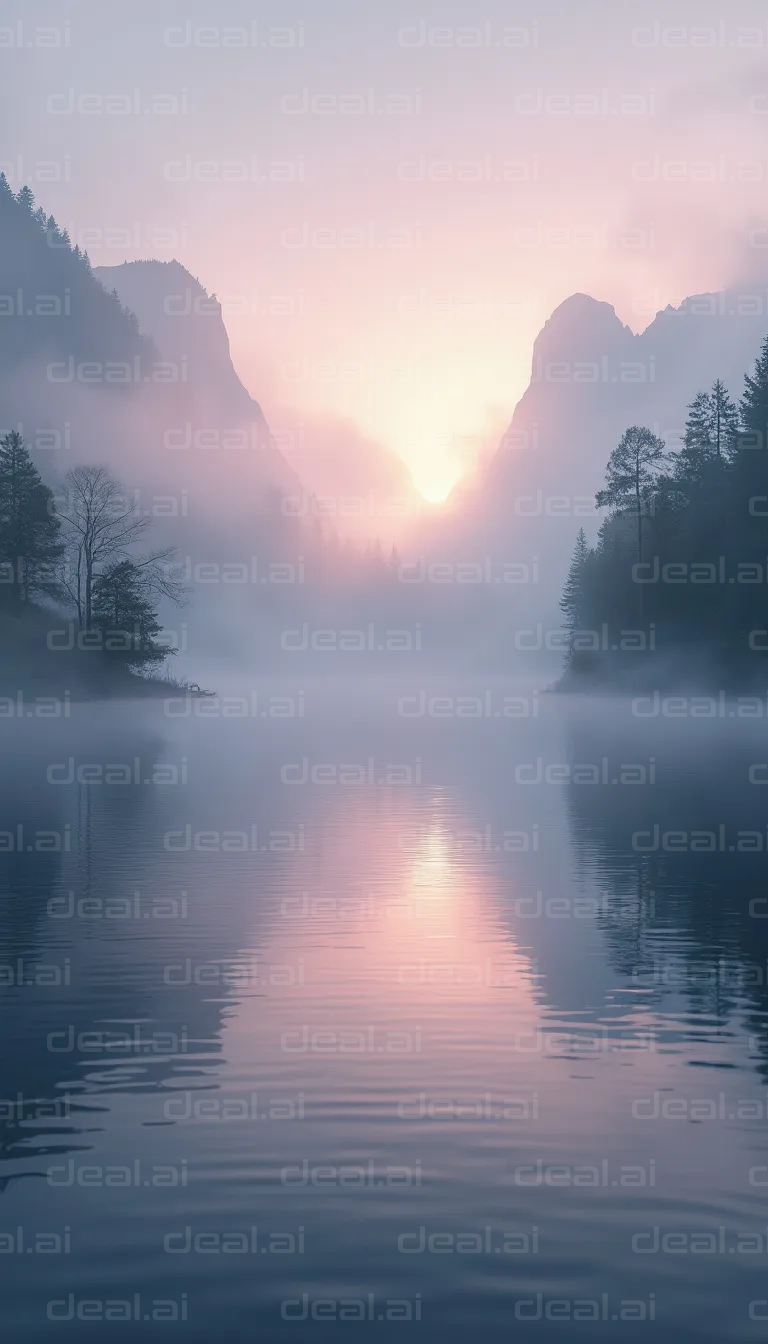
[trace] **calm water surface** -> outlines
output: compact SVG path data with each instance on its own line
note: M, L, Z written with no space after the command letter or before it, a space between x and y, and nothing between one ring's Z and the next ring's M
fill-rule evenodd
M634 717L630 702L539 696L502 682L417 688L391 680L356 689L344 684L261 686L247 718L225 717L225 703L170 717L161 705L73 706L69 720L6 719L0 838L0 994L3 1018L0 1094L0 1272L13 1341L79 1338L156 1340L525 1339L574 1339L764 1339L768 1314L767 721L730 700L712 717Z

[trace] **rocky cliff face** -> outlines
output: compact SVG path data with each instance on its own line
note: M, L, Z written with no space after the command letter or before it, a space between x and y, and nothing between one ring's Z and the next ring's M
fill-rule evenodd
M607 459L626 428L634 424L647 425L673 448L679 446L689 403L699 389L707 389L720 376L736 401L768 329L768 291L747 294L734 291L689 297L677 308L667 307L638 335L622 324L611 306L581 294L572 295L553 312L535 341L530 384L516 407L510 425L475 494L473 505L493 546L506 553L538 556L540 595L558 593L580 525L593 540L601 516L592 507L595 492L602 486Z
M189 439L188 451L214 454L217 442L229 462L237 452L238 437L242 438L243 452L250 464L253 489L297 489L298 481L274 443L260 406L243 385L232 363L228 336L218 301L178 261L164 262L151 260L95 269L94 274L107 290L116 292L122 304L137 316L140 331L153 341L162 359L179 370L182 379L184 421L165 429L170 451L187 451L181 446Z
M15 195L0 176L0 433L13 428L21 431L44 478L53 484L79 461L108 464L130 490L186 493L201 515L214 502L221 518L251 512L276 495L300 490L298 480L275 445L261 409L236 375L219 306L179 263L139 262L95 270L26 189Z

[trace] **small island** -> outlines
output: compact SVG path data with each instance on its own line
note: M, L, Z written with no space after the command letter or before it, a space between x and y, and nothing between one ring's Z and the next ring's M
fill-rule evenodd
M158 620L158 603L164 598L180 606L187 600L185 586L175 575L172 547L140 552L135 549L150 527L150 519L136 509L114 476L104 466L78 466L67 474L59 500L41 478L20 433L11 430L0 441L0 718L7 702L10 714L24 713L17 688L23 686L27 697L44 696L63 705L70 699L112 696L158 695L179 687L199 695L200 690L156 670L177 652L174 639L168 639Z

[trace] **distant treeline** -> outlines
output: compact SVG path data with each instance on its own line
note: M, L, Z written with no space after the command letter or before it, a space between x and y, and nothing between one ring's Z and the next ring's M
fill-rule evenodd
M674 453L646 427L629 427L609 458L605 487L596 495L597 506L609 509L593 550L581 530L560 604L569 633L565 685L586 681L604 684L674 679L676 671L708 681L718 677L723 685L754 679L768 668L768 345L767 337L737 407L719 379L709 392L699 392L689 406L682 447Z

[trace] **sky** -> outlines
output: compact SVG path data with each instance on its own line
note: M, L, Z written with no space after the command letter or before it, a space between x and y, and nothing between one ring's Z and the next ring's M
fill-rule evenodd
M295 435L306 453L340 419L360 436L400 455L424 496L439 501L472 463L491 453L529 379L532 341L555 306L576 290L610 302L635 331L645 327L659 308L768 269L768 11L753 1L649 4L541 0L537 3L323 0L195 4L142 0L121 7L88 0L46 7L9 2L0 17L1 164L14 188L25 182L98 266L144 257L177 258L221 301L237 370L276 430Z

